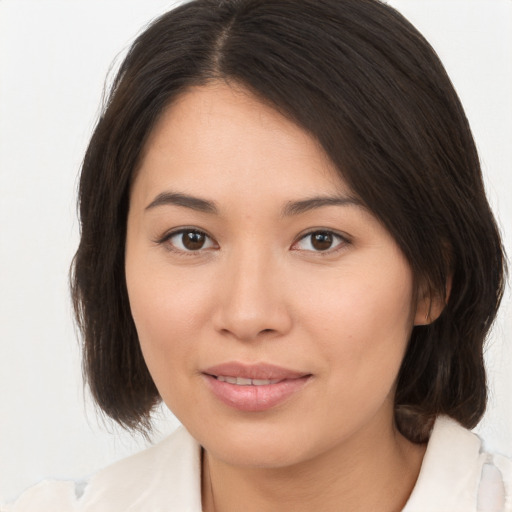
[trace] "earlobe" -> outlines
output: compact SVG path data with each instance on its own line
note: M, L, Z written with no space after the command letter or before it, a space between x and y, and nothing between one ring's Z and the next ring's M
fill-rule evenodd
M417 305L415 317L414 322L414 326L428 325L436 320L442 310L438 312L439 308L435 304L438 300L433 300L429 297L426 297L419 300Z
M433 297L427 296L427 297L420 299L417 306L414 323L415 326L428 325L435 321L441 314L444 308L445 303L440 296Z
M452 277L450 274L447 278L444 296L430 289L430 287L424 286L421 287L418 294L418 299L414 321L414 326L429 325L439 318L445 307L450 296L452 284Z

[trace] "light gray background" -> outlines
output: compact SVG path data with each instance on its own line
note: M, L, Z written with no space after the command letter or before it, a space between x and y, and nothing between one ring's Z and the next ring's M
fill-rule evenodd
M142 439L135 439L98 419L82 386L78 345L72 321L66 274L78 240L75 200L78 169L100 105L105 77L114 58L117 64L136 34L152 19L177 3L163 0L44 0L0 0L0 501L11 499L43 477L80 478L146 445ZM445 64L466 109L480 151L489 197L499 218L508 252L512 254L512 2L508 0L396 0L387 2L399 8L429 39ZM491 398L488 412L478 429L490 448L512 456L512 315L511 294L509 288L487 352ZM178 422L168 413L159 414L157 440L174 429Z

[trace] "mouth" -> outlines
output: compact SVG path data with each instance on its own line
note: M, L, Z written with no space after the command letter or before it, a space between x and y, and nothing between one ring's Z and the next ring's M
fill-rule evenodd
M246 412L259 412L266 411L284 403L300 392L312 377L311 373L302 372L267 364L246 365L241 363L231 362L206 369L202 373L208 388L218 400L232 408Z
M262 385L260 381L272 381L264 384L275 383L280 381L301 378L307 375L312 375L307 372L303 372L267 363L248 364L237 362L226 362L203 370L203 373L227 382L240 385Z
M231 384L242 386L260 386L280 383L282 381L278 379L252 379L240 377L233 377L220 375L218 376L213 376L218 380L222 382L227 382Z

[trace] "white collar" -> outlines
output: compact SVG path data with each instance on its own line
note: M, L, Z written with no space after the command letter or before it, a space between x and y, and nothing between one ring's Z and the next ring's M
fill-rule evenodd
M160 511L201 512L201 481L200 446L184 427L180 427L170 436L151 448L115 463L92 477L80 501L84 512L100 511L117 512ZM418 480L403 512L476 512L478 485L486 454L480 453L481 443L478 437L448 417L441 416L436 421L424 458Z
M482 471L482 467L486 460L486 454L481 453L481 442L477 435L464 428L454 420L446 416L439 416L435 423L422 464L419 476L410 498L402 512L423 512L427 511L446 512L471 512L476 511L478 489Z
M200 446L184 427L179 427L176 431L159 443L141 452L117 462L94 475L89 482L81 499L81 512L162 512L166 511L187 512L201 512L201 487Z

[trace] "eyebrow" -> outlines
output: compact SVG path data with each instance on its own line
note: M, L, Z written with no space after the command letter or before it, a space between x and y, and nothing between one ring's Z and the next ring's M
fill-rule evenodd
M281 217L295 216L316 209L327 206L364 206L361 200L351 196L316 196L307 199L287 202L281 213ZM158 194L155 198L144 210L150 210L159 206L174 205L183 207L209 214L218 215L219 211L215 202L186 194L168 191Z
M293 216L301 214L311 210L327 206L364 206L361 200L351 196L318 196L307 199L298 201L291 201L287 203L282 212L282 216Z
M172 192L163 192L156 196L156 197L144 210L149 210L160 206L169 205L175 205L185 207L197 211L212 214L218 214L218 209L215 202L188 195L187 194Z

